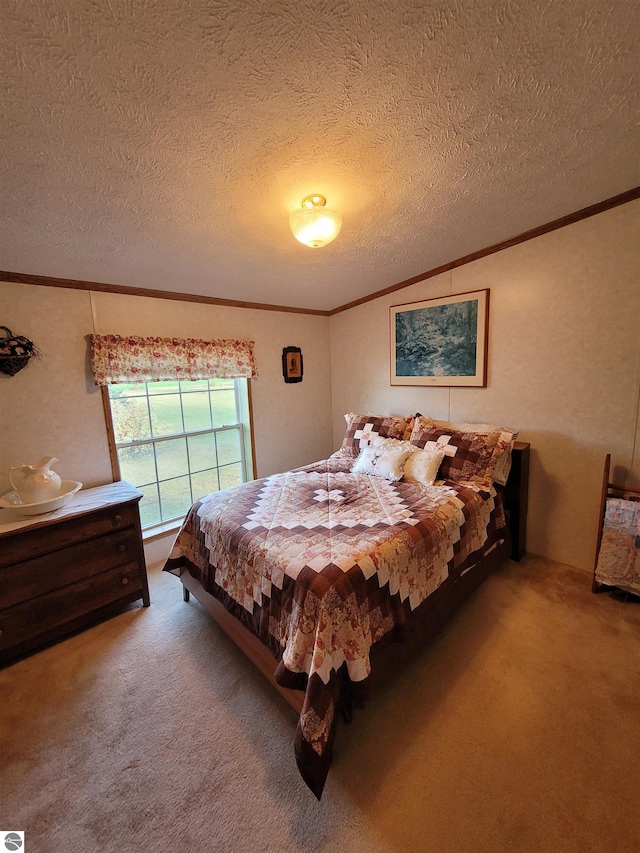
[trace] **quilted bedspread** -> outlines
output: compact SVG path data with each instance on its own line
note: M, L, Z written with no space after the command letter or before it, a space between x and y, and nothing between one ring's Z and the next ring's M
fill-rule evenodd
M305 689L305 699L294 742L300 774L319 799L330 764L337 716L344 699L345 685L363 682L369 674L371 648L400 625L444 580L469 568L469 555L478 558L504 536L505 521L502 508L489 493L448 481L443 485L426 486L349 473L352 459L331 458L303 468L251 482L210 495L194 504L178 536L165 569L179 574L186 569L270 648L280 663L275 675L281 686Z
M607 498L602 539L596 569L596 581L616 587L636 595L640 595L640 499L635 497L629 498Z

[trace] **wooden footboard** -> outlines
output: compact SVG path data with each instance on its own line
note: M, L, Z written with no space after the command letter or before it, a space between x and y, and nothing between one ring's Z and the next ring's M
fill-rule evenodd
M188 571L184 571L180 577L184 590L185 601L188 601L189 593L193 594L195 598L231 639L256 666L295 711L300 714L304 699L304 692L281 687L275 680L274 675L278 662L266 646L233 616L224 607L218 600L207 592L202 586Z

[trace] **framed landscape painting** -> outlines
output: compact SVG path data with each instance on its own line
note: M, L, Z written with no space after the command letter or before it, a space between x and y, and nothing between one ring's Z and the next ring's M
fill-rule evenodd
M486 387L489 296L489 288L477 291L390 307L391 385L450 386L469 386Z

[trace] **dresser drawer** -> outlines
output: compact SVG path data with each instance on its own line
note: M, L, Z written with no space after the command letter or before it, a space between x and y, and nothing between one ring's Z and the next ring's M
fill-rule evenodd
M136 529L130 527L119 531L6 567L0 569L0 608L6 608L51 592L120 565L138 561L140 542Z
M0 545L0 567L44 554L115 531L128 527L136 527L138 520L137 502L108 507L91 513L34 529L28 529L3 538Z
M27 643L36 638L46 642L49 635L61 636L65 625L73 629L77 623L90 621L91 612L119 601L133 601L142 596L142 586L139 566L135 561L104 572L53 592L33 599L0 612L0 661L9 657L12 647Z

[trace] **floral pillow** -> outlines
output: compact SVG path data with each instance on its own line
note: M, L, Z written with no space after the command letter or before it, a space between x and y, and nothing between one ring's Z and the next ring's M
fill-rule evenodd
M445 455L444 450L440 448L428 449L417 449L407 460L404 470L404 475L403 479L408 482L418 483L424 485L432 485L435 481Z
M453 429L452 425L438 426L431 420L421 416L415 420L410 442L422 449L440 449L445 452L440 468L439 476L453 481L470 483L487 491L491 489L495 469L498 459L496 452L501 433L496 430L487 433Z
M425 485L432 485L437 477L439 468L444 458L444 452L441 448L425 449L419 449L408 441L402 441L376 437L371 440L370 447L395 448L410 450L411 454L407 459L404 465L403 481Z
M409 439L412 433L413 417L367 415L354 413L348 413L344 415L347 426L341 447L333 456L343 456L356 458L363 448L367 446L373 437L391 438L400 440Z
M352 473L359 474L365 474L382 478L392 481L399 481L403 476L405 462L412 455L415 448L407 449L400 447L391 448L377 447L370 445L362 450L351 469Z

